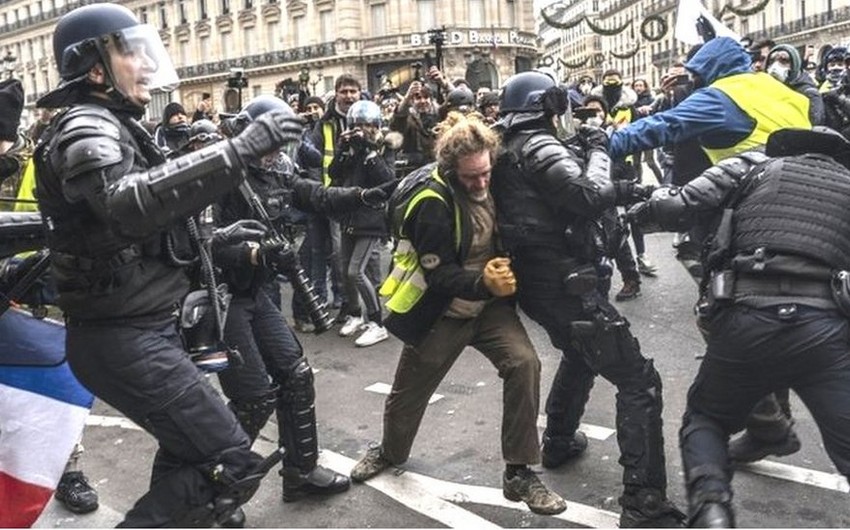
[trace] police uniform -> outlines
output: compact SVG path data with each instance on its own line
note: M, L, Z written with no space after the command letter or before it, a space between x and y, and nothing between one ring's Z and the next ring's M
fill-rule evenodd
M630 216L642 223L656 223L667 231L705 221L705 212L715 213L709 224L715 227L702 263L710 279L703 285L702 320L708 334L706 356L689 391L687 407L679 433L693 525L723 526L735 523L731 508L731 470L726 448L729 435L743 428L749 411L766 394L789 387L795 391L809 408L821 430L826 451L843 476L850 472L850 425L845 414L850 402L850 325L833 295L830 280L850 266L850 241L847 237L850 215L846 207L850 191L850 145L836 133L789 130L772 134L766 152L780 157L769 159L763 154L750 152L725 160L682 188L658 189L649 201L630 210ZM840 282L832 286L840 292L843 288Z
M563 352L546 404L547 424L543 440L543 463L554 468L587 447L584 438L577 439L577 430L596 374L602 375L617 387L617 426L625 491L620 501L624 509L620 525L678 525L681 515L666 499L666 476L662 421L661 380L650 359L644 357L628 323L597 289L599 261L597 219L607 209L626 198L635 184L627 181L610 182L610 162L603 142L588 146L587 161L581 160L555 137L549 124L552 116L561 116L566 109L553 103L559 98L553 80L540 72L526 72L508 80L504 88L502 106L505 152L494 170L492 188L499 214L499 232L512 258L517 279L520 308L547 331L554 346Z

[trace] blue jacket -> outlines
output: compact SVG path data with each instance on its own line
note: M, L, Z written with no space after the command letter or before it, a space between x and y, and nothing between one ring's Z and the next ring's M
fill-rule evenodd
M718 37L707 42L686 65L686 69L701 79L703 87L695 91L686 99L672 109L649 116L613 133L610 142L609 152L612 159L621 159L631 154L696 138L702 146L711 148L730 147L748 137L755 127L755 122L726 95L718 89L708 86L717 80L733 75L751 72L751 59L742 46L729 37Z

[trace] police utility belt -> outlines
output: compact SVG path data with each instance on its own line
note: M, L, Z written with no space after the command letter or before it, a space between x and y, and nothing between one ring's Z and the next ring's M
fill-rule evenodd
M796 276L784 275L778 276L753 274L729 270L713 271L708 287L707 300L710 306L717 302L731 301L757 307L762 307L784 303L800 303L823 309L837 309L850 319L850 271L838 271L833 273L830 280L817 280Z

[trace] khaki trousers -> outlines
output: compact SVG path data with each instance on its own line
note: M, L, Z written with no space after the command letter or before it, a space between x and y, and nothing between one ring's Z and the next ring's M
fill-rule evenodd
M382 453L392 464L399 465L408 459L413 442L430 398L465 347L470 345L484 354L497 369L499 377L503 380L503 413L501 438L503 458L509 464L537 464L540 460L539 438L536 424L539 406L540 362L513 305L505 300L496 300L487 304L479 316L471 319L440 318L418 348L407 345L403 348L390 394L385 403Z

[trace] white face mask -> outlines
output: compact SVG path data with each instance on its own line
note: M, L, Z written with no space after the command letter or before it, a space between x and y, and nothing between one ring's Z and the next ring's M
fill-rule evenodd
M589 94L591 92L592 88L592 84L590 83L583 83L579 85L579 92L585 95Z
M790 71L790 67L783 66L777 62L773 62L770 66L766 72L784 84L787 82Z

